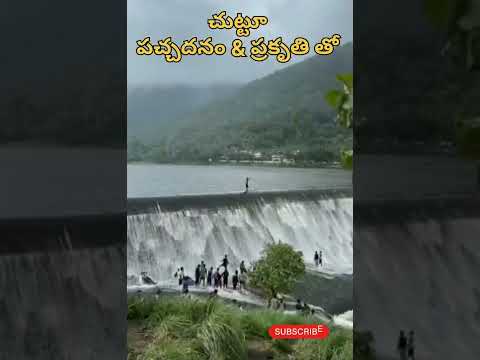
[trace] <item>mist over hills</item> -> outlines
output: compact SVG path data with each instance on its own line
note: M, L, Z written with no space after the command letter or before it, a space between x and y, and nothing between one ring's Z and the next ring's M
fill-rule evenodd
M352 132L338 127L333 120L333 110L324 102L324 94L330 89L340 87L335 77L340 73L353 72L353 47L351 43L338 48L329 56L314 56L242 86L228 85L206 87L201 89L185 86L158 88L149 90L137 89L129 94L129 160L178 161L205 161L209 159L229 158L248 159L255 151L269 156L273 153L288 153L300 160L331 161L337 159L340 149L352 147Z
M185 85L145 87L140 87L128 90L128 138L137 138L143 142L148 143L157 143L159 139L169 135L181 125L181 117L192 112L202 106L207 104L212 101L221 99L232 94L241 85L214 85L202 87L196 87Z

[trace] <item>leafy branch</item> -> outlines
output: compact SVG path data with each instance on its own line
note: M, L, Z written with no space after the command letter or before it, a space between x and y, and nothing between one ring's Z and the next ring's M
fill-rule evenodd
M336 77L338 81L342 84L342 89L334 89L327 92L325 96L325 100L336 112L336 122L341 126L350 129L353 127L353 74L338 74ZM353 150L343 150L341 153L341 162L344 167L350 169L353 167Z
M342 89L335 89L331 90L325 95L325 99L328 104L335 109L337 113L336 120L338 124L344 127L348 128L352 128L353 120L353 74L340 74L336 76L338 81L342 83Z

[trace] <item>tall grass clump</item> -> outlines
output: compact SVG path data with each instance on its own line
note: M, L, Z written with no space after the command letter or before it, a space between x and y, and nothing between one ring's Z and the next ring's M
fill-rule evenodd
M129 320L140 321L146 346L139 342L136 348L129 346L129 360L247 360L248 354L247 349L249 340L255 343L260 342L280 360L292 355L295 360L351 360L353 356L352 337L351 331L332 328L329 337L323 340L272 340L267 331L273 324L298 324L319 323L315 317L291 314L266 309L243 311L234 306L212 299L192 299L185 297L173 297L156 300L135 299L129 300L128 316Z
M300 340L294 347L294 356L295 360L351 360L353 357L353 342L352 331L333 328L326 339L320 340Z
M185 340L170 340L166 341L154 342L148 345L144 352L134 360L205 360L202 353L198 351L195 345L191 341Z
M127 320L144 320L148 318L152 313L156 302L147 299L141 298L132 298L134 299L129 299L128 303L128 307Z
M204 351L208 359L213 360L244 360L247 356L247 347L245 339L245 335L240 326L227 320L224 316L214 314L207 319L199 326L197 336L201 343Z
M270 310L254 310L242 315L240 321L243 329L248 337L255 337L269 339L268 329L275 324L301 324L316 323L315 319L305 317L299 314L286 314L281 312Z
M181 360L185 359L200 360L245 360L247 356L247 347L245 339L245 335L238 317L234 314L238 312L238 308L228 306L214 300L206 300L182 298L175 297L158 300L130 300L129 305L128 319L133 320L142 320L146 325L148 335L151 341L138 360Z

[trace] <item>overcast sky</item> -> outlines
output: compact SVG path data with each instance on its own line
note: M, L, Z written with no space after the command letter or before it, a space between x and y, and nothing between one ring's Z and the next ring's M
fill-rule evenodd
M235 29L227 30L212 30L208 28L207 21L214 14L224 10L234 18L237 12L251 16L268 16L269 23L252 32L249 38L241 38L245 44L263 35L267 41L282 35L289 45L295 37L302 36L309 40L311 47L323 37L337 33L341 34L343 42L352 41L352 0L298 0L294 1L284 0L128 0L128 74L129 88L140 85L193 84L247 82L266 75L293 62L282 64L273 59L259 63L247 58L233 58L229 52L231 41L236 38ZM141 39L150 35L152 42L172 36L175 43L180 44L194 36L204 39L209 36L213 36L213 43L223 43L227 45L227 53L222 56L185 56L180 63L166 63L163 56L139 56L135 53L136 41ZM297 61L305 57L296 57Z

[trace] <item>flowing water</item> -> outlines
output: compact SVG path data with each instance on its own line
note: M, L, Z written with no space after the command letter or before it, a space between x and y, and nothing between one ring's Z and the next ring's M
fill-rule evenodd
M187 275L194 277L195 268L202 260L209 267L217 268L225 254L229 255L229 272L238 269L241 261L245 261L247 267L260 257L265 245L274 241L287 243L303 253L308 271L327 273L332 280L339 276L347 285L341 287L341 294L332 293L320 298L310 291L302 295L303 288L300 284L294 295L309 298L309 303L321 306L327 304L329 309L337 309L342 312L352 309L351 294L353 263L353 205L351 187L351 173L343 170L327 169L296 169L237 166L184 166L139 164L129 166L128 173L129 214L127 218L127 270L129 291L136 291L143 286L139 274L144 271L163 287L175 287L176 281L173 275L179 267L184 267ZM323 251L323 267L316 268L314 264L314 252ZM242 194L246 176L251 178L249 195ZM241 296L227 291L224 296ZM307 288L317 286L311 283Z
M202 260L209 266L216 268L225 254L228 254L231 269L236 269L243 259L247 265L259 257L265 245L273 241L281 241L289 244L304 254L307 265L314 267L313 256L316 249L323 252L324 264L323 271L338 274L352 274L352 226L352 198L331 199L320 196L311 196L302 200L290 200L286 197L266 201L260 196L253 202L222 207L204 208L188 208L175 211L163 210L161 204L154 213L139 214L128 216L127 268L130 276L146 271L157 281L169 281L178 267L183 266L187 274L192 276L196 265Z
M80 224L73 227L72 235L64 237L64 230L56 230L57 225L38 226L32 230L21 224L14 226L15 232L5 231L2 239L20 250L19 243L32 250L24 252L14 251L0 254L0 294L9 296L0 296L0 310L1 314L0 329L0 359L36 359L40 360L59 359L81 360L86 359L119 359L125 354L126 346L125 322L127 307L125 295L125 248L121 242L113 240L108 246L96 239L95 232L107 237L111 234L113 238L121 235L121 223L102 228L101 219L96 218L93 225ZM86 226L88 234L84 231Z
M480 232L479 209L477 202L475 213L465 205L447 206L440 204L427 207L417 204L408 211L401 209L394 212L383 206L371 207L371 219L356 219L355 230L355 328L362 331L371 331L375 338L375 348L378 354L388 358L396 356L396 341L400 330L408 331L414 330L417 338L416 352L419 359L480 359L480 348L470 346L480 339L480 283L478 276L480 269L480 243L477 236ZM368 210L364 209L359 213L366 214ZM385 220L390 213L390 219Z

